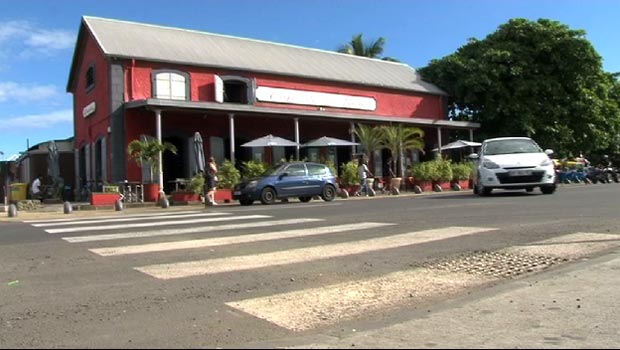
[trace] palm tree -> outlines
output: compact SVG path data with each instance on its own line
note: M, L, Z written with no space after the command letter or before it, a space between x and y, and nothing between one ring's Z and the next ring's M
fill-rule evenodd
M362 37L362 34L356 34L350 42L343 45L336 51L342 53L351 55L367 57L371 58L380 59L384 61L397 62L401 61L397 59L392 57L382 56L386 42L385 38L381 37L374 41L366 42L365 43Z
M362 34L354 35L351 41L341 46L337 51L338 52L347 54L372 58L380 58L383 53L386 39L382 37L373 42L363 42Z
M399 124L395 126L393 125L380 126L381 137L382 141L381 146L389 150L392 158L391 171L398 177L402 177L404 170L404 159L405 151L410 150L424 150L424 131L417 127L405 127Z
M355 125L354 132L357 137L358 141L364 150L367 154L370 164L374 165L373 155L374 157L374 151L380 148L382 144L382 140L380 130L379 128L368 125L360 124ZM376 169L373 169L374 174Z
M150 171L149 176L149 180L152 184L154 173L158 172L159 154L168 151L172 152L173 154L177 154L177 148L172 144L168 142L161 143L155 139L151 140L143 139L145 140L134 140L129 143L128 148L128 155L141 166L148 165Z

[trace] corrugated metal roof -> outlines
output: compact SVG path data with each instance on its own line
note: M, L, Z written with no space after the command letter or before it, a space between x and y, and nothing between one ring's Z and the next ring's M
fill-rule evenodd
M113 57L133 58L154 61L170 62L193 65L215 67L331 81L445 95L444 91L432 84L422 81L418 73L411 67L405 64L385 61L321 50L197 31L94 17L84 16L83 20L94 36L106 55Z

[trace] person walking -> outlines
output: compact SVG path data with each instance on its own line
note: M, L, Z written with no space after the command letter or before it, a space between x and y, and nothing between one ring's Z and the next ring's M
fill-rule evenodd
M217 205L215 198L215 194L217 187L218 177L217 179L218 168L217 164L214 158L210 156L207 169L206 184L207 188L206 203L208 205Z
M358 174L361 183L361 187L356 196L360 196L363 191L366 197L370 195L370 189L368 183L368 178L373 176L369 169L365 160L362 155L358 162Z

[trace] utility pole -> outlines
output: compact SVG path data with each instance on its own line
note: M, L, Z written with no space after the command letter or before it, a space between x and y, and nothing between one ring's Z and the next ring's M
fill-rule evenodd
M5 178L4 185L3 183L4 189L4 199L3 203L2 212L8 211L7 210L9 204L8 201L8 191L10 190L9 179L9 170L7 167ZM0 156L4 155L4 151L0 151ZM2 174L2 167L0 167L0 174ZM3 164L1 163L0 163L1 166Z

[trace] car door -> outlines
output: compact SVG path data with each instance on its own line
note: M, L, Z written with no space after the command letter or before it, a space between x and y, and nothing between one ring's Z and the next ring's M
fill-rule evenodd
M329 175L329 169L325 165L319 164L313 164L307 163L306 165L308 172L308 182L307 193L314 195L319 195L322 193L322 189L326 180Z
M307 189L308 185L307 178L307 173L305 164L301 163L291 163L281 172L275 185L278 195L282 197L289 197L303 195Z

